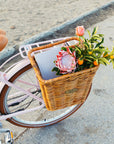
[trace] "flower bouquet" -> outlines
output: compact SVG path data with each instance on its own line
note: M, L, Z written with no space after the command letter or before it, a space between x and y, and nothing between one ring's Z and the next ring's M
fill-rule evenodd
M47 109L52 111L65 108L73 105L80 104L84 103L90 91L92 83L93 78L100 64L102 64L106 65L111 63L112 62L114 68L114 47L112 51L111 51L103 46L104 38L102 34L97 34L97 28L94 28L92 35L88 30L89 35L88 39L83 37L85 31L83 26L78 26L76 29L76 37L67 38L67 39L51 44L45 45L38 48L35 48L29 51L28 56L35 71L37 77L39 81L40 86L43 98ZM39 67L38 63L36 63L35 59L32 53L40 49L53 48L53 51L54 50L62 44L63 46L59 48L60 50L56 56L55 54L55 59L56 59L53 64L56 66L53 69L51 70L57 73L55 74L60 76L49 79L44 79L40 70ZM77 43L71 46L67 45L67 44L72 41L77 41Z
M51 70L56 72L57 75L61 75L75 72L90 68L97 66L100 64L106 65L111 63L112 62L114 69L114 47L112 51L109 51L109 49L104 47L103 45L104 39L103 34L97 34L97 27L95 27L92 33L92 35L88 29L89 39L83 37L85 31L83 26L78 26L76 29L76 34L79 39L79 41L77 45L73 46L62 47L61 50L57 56L57 60L54 61L55 65L55 67Z

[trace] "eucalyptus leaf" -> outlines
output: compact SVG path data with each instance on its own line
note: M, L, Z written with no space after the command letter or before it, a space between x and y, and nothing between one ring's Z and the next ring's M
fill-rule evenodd
M84 45L88 48L89 48L89 44L86 42L88 41L84 42Z
M93 29L92 36L97 33L97 31L98 27L96 27Z
M99 59L99 63L104 64L102 65L106 65L106 63L104 61L100 60Z
M92 39L95 40L93 39L101 41L102 39L98 36L93 36Z
M102 61L107 64L110 64L108 60L105 58L103 57L98 59L101 61Z
M86 58L93 59L94 61L95 57L88 55L89 56L85 56L85 60Z
M88 34L89 34L89 38L91 38L91 34L89 30L87 30Z
M86 59L86 60L92 63L93 61L87 58Z
M104 38L102 38L101 42L100 42L97 44L96 44L95 48L100 46L104 41Z
M80 55L81 55L81 51L79 47L77 45L75 50L77 53L77 50Z
M101 37L103 37L105 35L103 34L97 34Z

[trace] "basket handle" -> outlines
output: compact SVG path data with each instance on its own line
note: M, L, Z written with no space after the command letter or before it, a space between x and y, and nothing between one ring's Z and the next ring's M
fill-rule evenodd
M64 43L68 41L75 40L79 41L79 38L77 37L70 37L72 38L68 38L64 40L59 41L55 43L42 46L31 49L28 53L28 57L30 58L31 57L31 53L33 53L35 51L44 49L55 46L56 45L58 45Z

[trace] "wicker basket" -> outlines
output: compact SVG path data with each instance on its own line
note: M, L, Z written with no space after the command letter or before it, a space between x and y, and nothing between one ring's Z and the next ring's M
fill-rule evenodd
M71 40L79 40L75 37L71 38L69 38L65 40L60 41L56 43L43 46L36 48L33 49L29 51L28 56L35 71L37 77L39 81L40 86L43 98L47 109L52 111L74 105L83 103L85 101L86 97L89 92L92 82L94 76L99 66L80 71L75 73L63 75L62 76L47 80L45 80L43 79L38 66L32 54L33 52L38 50L47 48L52 47Z

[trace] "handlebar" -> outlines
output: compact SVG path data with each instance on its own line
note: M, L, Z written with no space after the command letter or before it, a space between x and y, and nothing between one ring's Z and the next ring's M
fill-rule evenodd
M0 51L2 51L4 49L8 42L8 38L6 36L6 32L0 29Z

